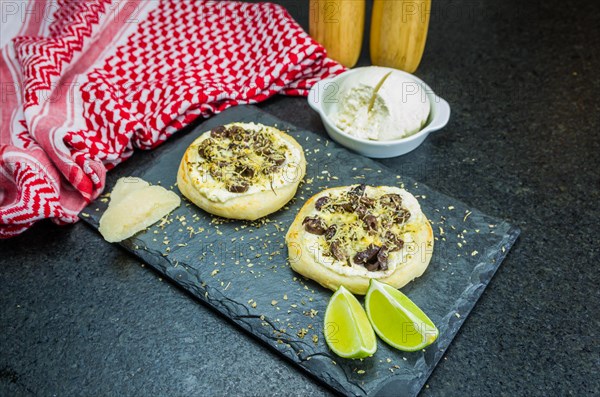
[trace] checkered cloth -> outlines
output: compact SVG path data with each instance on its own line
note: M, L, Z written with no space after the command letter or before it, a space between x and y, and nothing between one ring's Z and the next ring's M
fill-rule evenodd
M132 155L134 148L152 149L198 117L207 117L234 105L260 102L275 94L302 95L318 80L343 71L343 67L328 58L323 47L310 38L282 7L268 3L252 4L235 2L172 0L33 0L2 3L0 75L2 86L2 107L0 131L0 237L10 237L22 232L38 220L48 218L59 224L76 222L79 211L104 190L106 171Z

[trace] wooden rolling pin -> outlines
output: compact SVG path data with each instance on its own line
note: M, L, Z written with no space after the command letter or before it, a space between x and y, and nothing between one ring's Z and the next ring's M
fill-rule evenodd
M355 65L360 55L364 30L365 8L365 0L310 0L309 33L312 37L326 48L329 57L339 62L347 67L351 67Z
M371 61L374 65L392 67L413 73L419 65L424 51L427 36L431 6L431 0L374 0L370 36L370 51Z

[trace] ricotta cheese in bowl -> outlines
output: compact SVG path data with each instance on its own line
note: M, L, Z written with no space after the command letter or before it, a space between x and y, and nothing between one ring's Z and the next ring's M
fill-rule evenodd
M353 74L341 82L337 109L332 113L331 117L337 127L348 134L360 138L374 140L391 140L408 137L420 131L427 122L430 112L430 102L423 86L403 75L387 71L381 68L364 68L364 72Z
M312 109L318 112L329 136L338 143L363 155L374 158L390 158L405 154L417 148L427 137L430 133L442 129L448 123L451 113L449 104L443 99L435 94L427 84L414 75L392 68L372 66L348 70L334 77L322 80L313 85L308 96L308 102Z

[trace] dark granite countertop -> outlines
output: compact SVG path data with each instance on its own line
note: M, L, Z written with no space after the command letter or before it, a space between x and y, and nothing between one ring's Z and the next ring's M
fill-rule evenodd
M429 37L421 68L415 73L452 104L453 116L447 128L430 136L419 149L403 157L382 161L385 165L484 211L521 227L522 234L423 390L422 396L475 395L600 395L600 227L600 107L597 96L600 91L600 32L597 27L600 11L593 1L462 1L434 0ZM0 242L0 395L260 395L311 396L331 393L239 330L140 263L135 257L103 241L94 230L82 223L62 228L44 221L17 238ZM301 127L326 135L318 117L302 98L276 97L261 105L264 110ZM308 24L308 2L283 2L304 27ZM129 168L152 159L154 153L138 153L110 175L126 175ZM361 65L368 64L367 51L362 52Z

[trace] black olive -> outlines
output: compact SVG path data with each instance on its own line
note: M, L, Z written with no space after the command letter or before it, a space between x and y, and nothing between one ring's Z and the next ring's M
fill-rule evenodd
M210 173L213 178L218 180L222 175L222 171L221 168L217 167L211 167L210 169Z
M358 198L362 197L366 189L366 185L364 184L360 184L351 189L348 193L349 195L354 196L357 198Z
M254 145L258 147L261 146L267 146L269 142L268 138L263 134L261 133L257 133L252 136L252 140Z
M334 207L335 211L344 212L354 212L355 208L355 206L350 202L345 202L347 203L335 204Z
M371 208L374 206L375 202L375 200L366 196L364 196L359 199L360 204L367 208Z
M285 161L285 156L281 154L277 153L276 153L272 155L268 158L276 165L282 165Z
M241 127L237 126L233 126L231 127L230 127L227 133L227 137L228 137L235 142L239 142L238 143L246 141L249 136L249 133Z
M325 237L327 240L331 240L335 235L337 230L337 226L336 225L332 225L328 227L325 232Z
M237 181L227 187L228 191L235 193L242 193L246 192L249 188L249 184L243 181Z
M262 169L262 173L266 175L273 173L280 167L276 165L270 165L272 166L268 166Z
M393 233L389 231L385 233L385 238L388 244L390 245L389 250L392 251L397 251L402 249L404 245L404 241L399 237Z
M257 154L261 156L269 156L273 154L274 152L273 148L262 144L255 143L254 145L254 149Z
M242 177L246 178L250 178L254 177L255 173L255 171L250 167L246 166L242 166L237 168L237 172L239 172Z
M387 246L383 245L379 250L377 254L377 259L378 269L381 270L387 270L388 252Z
M353 259L355 263L360 264L365 264L374 262L377 258L377 254L380 248L372 244L371 244L364 250L359 252L355 255Z
M376 231L378 226L378 222L376 217L375 216L371 214L366 214L362 219L365 224L367 230L371 232Z
M210 159L210 148L215 142L213 139L209 138L204 140L199 144L198 149L198 154L202 157L208 159Z
M409 211L408 210L404 208L400 208L396 213L394 216L394 221L400 224L407 222L411 215Z
M219 138L226 137L227 137L228 133L228 132L225 126L220 126L213 128L211 131L211 137Z
M306 231L312 234L319 235L323 235L326 231L327 228L325 224L322 219L317 216L311 217L306 216L302 223L304 226Z
M389 207L395 209L401 208L402 204L402 197L398 194L393 193L389 194L386 194L380 197L379 200L383 207Z
M229 142L228 149L229 149L234 152L236 152L243 148L239 143L231 142L230 144Z
M380 247L370 244L365 250L357 253L354 257L354 262L363 265L368 271L386 270L388 269L387 265L388 257L388 249L386 245Z
M255 171L251 168L246 168L242 173L241 175L245 177L250 178L254 177Z
M316 200L315 207L316 209L320 211L323 207L325 205L330 201L330 198L327 196L323 196Z
M340 242L336 240L337 241L333 241L330 245L330 249L331 253L334 257L336 259L340 261L344 261L346 258L345 254L343 253L341 248L340 246Z
M367 215L368 211L366 207L360 204L356 206L354 212L362 219Z

